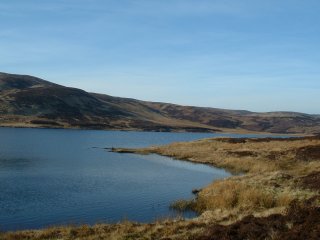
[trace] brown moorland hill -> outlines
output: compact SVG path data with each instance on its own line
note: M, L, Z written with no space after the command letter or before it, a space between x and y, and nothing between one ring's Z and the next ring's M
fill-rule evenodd
M81 128L90 129L156 131L222 132L251 132L311 134L320 133L320 117L317 115L289 112L256 113L242 110L230 110L177 105L175 104L151 102L137 100L87 92L79 89L62 86L31 76L0 73L0 126L23 127Z

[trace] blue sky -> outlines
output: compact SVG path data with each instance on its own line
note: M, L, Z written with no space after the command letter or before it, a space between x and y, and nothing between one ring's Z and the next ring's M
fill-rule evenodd
M271 0L265 1L251 0L70 0L0 0L0 71L34 75L63 85L76 87L91 91L117 96L190 105L235 109L245 109L260 112L285 110L320 114L320 90L320 0Z

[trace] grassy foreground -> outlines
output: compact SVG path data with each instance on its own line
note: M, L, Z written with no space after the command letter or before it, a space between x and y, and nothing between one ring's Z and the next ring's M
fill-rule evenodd
M215 138L183 143L174 143L170 145L140 149L111 149L120 153L158 154L172 157L178 159L207 164L228 169L233 172L243 174L214 182L200 190L196 195L195 199L177 201L171 206L181 210L190 208L200 213L200 217L190 220L164 220L148 224L125 222L114 224L99 224L92 226L77 226L55 227L47 229L0 233L0 239L141 239L176 239L197 240L220 239L320 239L320 137L306 137L304 138L282 139L243 139Z

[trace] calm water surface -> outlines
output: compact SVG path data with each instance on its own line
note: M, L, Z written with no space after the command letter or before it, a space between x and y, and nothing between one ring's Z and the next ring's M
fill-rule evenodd
M125 219L144 222L170 216L176 216L177 213L169 209L170 203L175 200L192 197L191 190L208 184L214 180L230 176L229 172L204 165L185 162L155 155L142 156L131 154L120 154L107 152L103 147L142 147L159 144L165 144L177 141L187 141L226 134L167 133L124 132L112 131L72 130L28 129L20 129L0 128L0 230L9 230L39 228L53 225L107 222L115 222ZM190 212L186 217L194 216ZM230 134L226 136L239 136Z

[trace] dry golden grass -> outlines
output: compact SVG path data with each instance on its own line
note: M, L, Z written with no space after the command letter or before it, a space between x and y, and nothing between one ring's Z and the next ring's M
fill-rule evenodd
M242 208L268 208L273 207L277 204L273 196L255 187L249 186L241 182L226 180L228 181L220 181L215 183L211 186L207 188L200 192L198 199L199 204L204 210L222 208L226 209L237 208L241 207Z
M152 147L141 149L116 149L116 151L120 152L124 151L145 154L153 153L171 157L178 159L201 163L210 164L217 167L225 168L234 172L260 173L281 170L296 170L309 164L312 161L299 161L296 150L305 147L320 146L320 139L311 137L288 141L280 140L282 139L276 140L257 141L248 139L242 140L238 143L230 143L229 138L219 138L205 139L192 142L176 143L158 147ZM316 160L316 162L316 168L318 165Z
M55 239L64 240L99 240L103 239L110 240L134 240L141 239L146 240L165 239L180 240L187 239L199 233L205 228L205 224L197 221L189 220L191 221L177 220L164 220L153 223L142 224L125 221L118 224L99 224L92 226L85 225L81 226L54 227L41 230L32 230L15 232L11 232L0 234L0 240L23 240L27 239L34 240L51 240Z
M267 190L257 186L253 186L248 184L243 181L235 180L229 179L231 180L224 180L215 182L211 185L205 188L199 193L197 201L197 207L196 207L199 212L203 212L207 210L222 209L233 209L233 208L250 211L254 212L254 211L286 206L288 206L294 197L291 193L287 192L278 192L280 193L266 191Z

